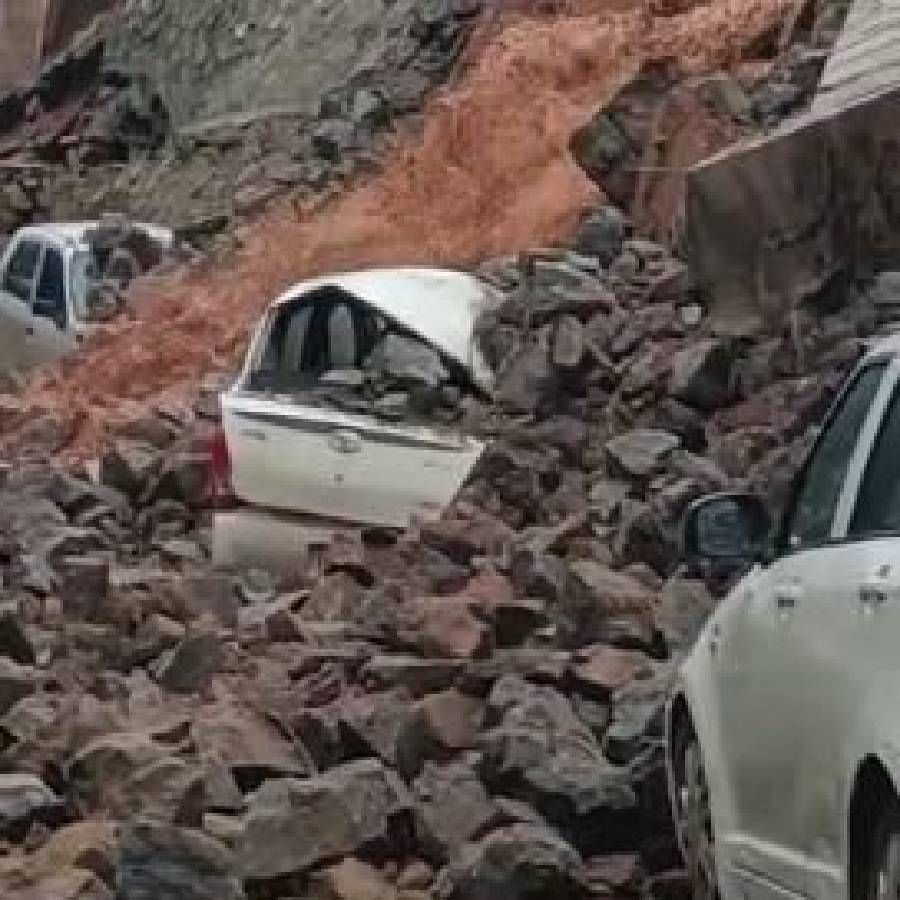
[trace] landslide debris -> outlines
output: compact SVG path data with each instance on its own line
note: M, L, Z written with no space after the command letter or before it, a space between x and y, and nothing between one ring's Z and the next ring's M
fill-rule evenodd
M719 0L672 15L658 15L634 8L601 11L597 3L571 3L553 13L498 11L471 40L470 60L453 89L435 96L429 103L421 133L400 137L385 156L382 173L356 180L340 198L278 209L237 234L243 248L232 258L207 262L172 276L145 283L133 292L134 316L102 334L61 370L34 384L28 394L35 407L50 406L68 419L64 430L80 452L95 450L105 439L106 422L128 413L128 406L193 395L210 373L228 372L243 351L248 331L265 305L284 287L304 277L378 264L435 263L470 266L490 257L556 242L573 231L585 208L596 200L596 190L569 154L571 136L648 61L675 59L686 72L712 72L758 55L758 42L779 28L789 8L784 0Z
M862 299L830 317L809 316L798 330L723 346L708 334L686 268L663 248L622 228L597 230L596 222L623 223L617 211L598 207L573 249L489 261L479 270L505 298L481 332L501 349L499 403L480 409L492 443L466 487L442 519L399 534L347 527L302 559L286 581L260 572L212 570L203 510L202 422L189 407L170 406L133 419L103 456L99 480L45 461L15 467L0 493L0 686L0 816L10 848L0 864L2 896L312 898L431 898L652 896L686 890L670 828L662 762L661 711L680 656L715 603L715 581L678 565L677 527L687 503L708 491L745 487L779 499L843 373L856 361L875 323Z

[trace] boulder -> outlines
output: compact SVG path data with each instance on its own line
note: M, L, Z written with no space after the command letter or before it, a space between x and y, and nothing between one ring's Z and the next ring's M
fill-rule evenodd
M349 858L336 865L332 866L313 876L311 900L398 900L397 891L376 868L356 858Z
M0 774L0 837L8 840L21 841L25 837L32 825L37 823L47 826L59 826L64 820L67 814L66 804L42 780L32 775L22 774Z
M595 827L605 816L634 810L636 799L625 771L618 769L606 760L593 734L580 722L568 700L552 688L532 685L513 677L500 679L488 701L499 724L483 734L480 743L484 756L481 766L482 777L493 791L530 802L559 827L577 830L587 820Z
M20 617L11 611L0 612L0 656L5 657L20 665L29 666L34 665L36 660L34 650Z
M493 832L480 841L463 846L458 859L440 875L434 893L437 900L496 900L499 896L511 900L533 900L537 898L553 898L557 900L589 900L590 894L582 861L577 852L559 836L547 828L529 824L517 824Z
M241 839L238 854L243 877L253 881L267 880L302 872L381 840L386 840L409 814L410 800L405 787L393 773L376 760L361 760L340 766L325 774L307 780L283 779L266 781L249 799L244 833Z
M672 361L668 391L671 396L704 412L710 412L727 405L734 397L734 384L733 371L735 359L735 348L727 341L716 339L709 339L693 343L675 355Z
M681 446L681 439L677 436L667 432L650 429L642 429L624 433L606 443L606 449L612 464L625 475L636 478L647 478L658 472L663 466L668 456Z
M148 444L137 442L120 440L102 456L100 467L100 480L102 484L117 491L133 500L138 498L146 488L159 464L160 457L158 449Z
M640 675L649 673L652 669L651 660L641 652L621 649L604 645L597 645L580 651L575 655L571 672L573 687L584 697L607 700L612 693L626 686Z
M421 854L435 863L446 863L453 857L458 847L482 834L498 817L498 811L472 767L463 760L444 766L427 763L422 773L412 786L415 803L414 819L416 838Z
M214 762L228 770L238 786L245 793L256 789L268 778L304 777L309 774L309 767L300 751L276 727L248 706L233 702L220 702L199 710L192 721L191 732L199 758L205 762Z
M587 214L580 223L574 242L576 248L580 253L597 258L602 266L607 267L619 253L625 236L626 226L625 217L617 207L607 205Z
M174 693L192 693L204 689L210 682L213 676L223 668L226 654L222 641L216 633L209 631L202 631L189 636L174 648L162 656L155 667L154 673L157 681L164 688Z
M0 715L5 715L20 700L33 694L37 687L38 676L36 671L29 666L20 665L6 657L0 655Z
M199 831L144 819L123 826L116 893L120 900L244 900L245 896L240 880L233 870L233 857L224 845Z

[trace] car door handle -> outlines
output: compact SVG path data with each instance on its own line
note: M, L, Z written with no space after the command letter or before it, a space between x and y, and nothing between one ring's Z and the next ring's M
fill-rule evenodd
M777 586L774 592L774 601L777 612L786 613L791 611L796 608L802 596L802 589L801 585L794 583Z
M328 440L329 446L336 452L344 454L350 454L359 452L362 448L362 441L359 435L355 432L351 430L341 429L330 433Z
M25 334L29 336L33 336L35 332L34 326L30 325L25 327Z

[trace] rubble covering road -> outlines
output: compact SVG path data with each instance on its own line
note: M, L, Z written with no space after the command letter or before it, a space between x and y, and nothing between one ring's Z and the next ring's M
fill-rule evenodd
M9 850L0 862L0 885L8 898L389 898L395 900L626 896L682 897L661 769L660 713L675 661L716 600L701 578L678 567L677 526L686 504L704 492L741 485L777 495L810 438L811 429L872 327L863 302L805 324L800 343L785 335L728 345L706 333L686 267L659 246L631 236L617 211L601 207L585 223L574 251L554 250L487 264L480 271L507 296L481 338L501 362L497 405L479 408L491 445L463 493L441 521L398 534L379 529L343 530L281 582L260 572L213 572L208 564L202 511L206 472L198 419L190 409L167 409L130 423L101 461L99 482L39 463L7 473L0 501L2 596L0 646L0 823Z

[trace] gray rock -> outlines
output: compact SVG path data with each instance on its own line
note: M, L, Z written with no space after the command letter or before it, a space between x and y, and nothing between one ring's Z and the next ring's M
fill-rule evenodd
M190 693L198 691L208 685L214 674L222 669L225 658L225 650L222 642L217 634L209 632L189 636L176 647L162 656L154 669L155 678L163 688L176 693Z
M552 357L554 365L558 368L567 371L577 370L583 361L586 349L584 339L584 326L572 315L561 317L557 324L554 339Z
M715 607L715 601L702 581L674 577L665 584L655 614L656 627L671 651L688 651L694 644L704 624Z
M605 813L633 809L637 803L625 772L616 768L605 759L593 734L579 721L567 699L552 688L532 685L517 678L503 678L495 687L489 702L499 718L499 724L482 735L481 746L484 756L481 766L482 776L492 791L531 802L556 825L570 827L576 822Z
M677 354L673 359L668 390L671 396L703 411L712 411L728 404L734 398L734 385L733 372L735 353L733 346L724 340L709 339L692 344Z
M626 475L639 478L649 477L662 468L668 456L681 445L681 439L677 436L667 432L650 429L640 429L625 433L609 441L605 446L612 463Z
M233 870L232 855L225 846L202 832L147 820L141 820L125 826L121 837L117 887L119 900L244 900L245 895L240 880Z
M362 760L337 767L326 774L305 781L289 779L267 781L257 792L249 797L244 832L240 842L238 855L243 878L259 881L304 872L324 862L350 854L374 841L387 839L393 830L410 812L410 798L405 788L396 776L376 760Z
M498 812L472 767L463 760L444 766L426 763L424 770L413 786L415 805L414 819L416 836L422 855L436 863L447 863L461 844L471 840L483 833L498 816Z
M534 825L519 824L495 831L479 842L463 846L459 859L439 875L434 893L437 900L496 900L499 896L511 900L534 900L538 898L553 898L557 900L588 900L590 895L581 858L573 848L549 829Z
M33 665L36 661L34 649L19 616L10 611L0 612L0 656L6 657L21 665Z
M35 693L37 686L37 672L30 667L20 665L5 657L0 657L0 715L6 715L18 701Z
M626 223L623 214L614 206L604 206L586 216L581 223L575 239L575 245L579 252L599 259L601 265L608 266L619 253L625 234Z
M160 458L158 449L148 444L120 440L102 456L100 470L100 482L132 499L136 498L145 490L159 463Z
M66 810L64 802L41 780L33 775L21 774L0 774L0 837L16 841L22 840L32 825L38 823L48 826L59 826L65 820Z
M675 677L675 669L670 663L659 667L652 677L637 680L618 691L613 698L613 717L604 737L603 748L606 757L615 764L621 766L630 764L645 751L659 747L663 737L664 715L665 704Z

